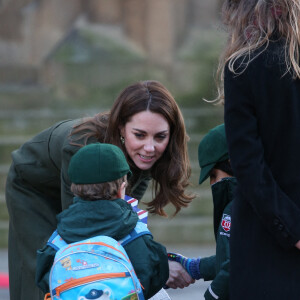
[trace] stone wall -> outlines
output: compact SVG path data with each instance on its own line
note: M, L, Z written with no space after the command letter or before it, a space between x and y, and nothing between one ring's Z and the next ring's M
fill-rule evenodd
M105 24L117 26L122 30L125 37L145 52L150 63L158 63L163 66L171 66L177 49L184 40L192 26L210 26L218 18L219 4L220 0L86 0L70 0L66 1L56 0L12 0L10 1L2 1L0 7L0 66L11 66L23 68L39 68L50 53L69 33L78 18L84 15L89 22Z
M84 9L87 13L88 20L93 23L116 24L120 25L122 22L122 9L124 0L91 0L87 1L83 1L83 5Z
M193 25L197 27L205 27L214 26L215 23L217 19L219 19L220 15L222 0L191 0L191 18L193 22Z
M66 1L56 0L41 0L35 1L23 0L25 1L18 0L9 2L13 4L5 6L0 12L0 65L27 66L35 67L40 66L43 61L55 46L71 29L75 20L81 12L81 0L70 0Z
M188 27L189 22L187 13L189 8L190 2L189 0L147 0L143 1L137 0L125 0L123 19L124 19L124 31L127 36L147 53L151 62L155 62L162 63L167 65L171 63L173 59L174 52Z
M87 13L88 20L93 23L110 24L121 26L126 37L147 53L150 61L169 65L172 61L175 49L183 39L185 33L191 22L189 13L191 9L192 4L191 0L90 0L89 2L85 2L84 6Z

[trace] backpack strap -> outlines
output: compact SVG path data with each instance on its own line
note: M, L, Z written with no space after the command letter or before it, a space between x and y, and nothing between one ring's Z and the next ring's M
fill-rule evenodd
M143 235L152 235L147 226L144 222L140 221L138 221L135 228L134 228L132 232L122 239L118 241L121 243L122 246L128 245L127 244L139 237Z
M55 230L47 242L47 245L51 247L57 251L62 247L68 244L61 238L62 237L58 234L57 230Z
M119 241L119 243L123 246L127 245L129 243L139 237L147 234L152 236L152 235L148 228L146 224L141 221L138 221L135 228L134 228L132 232ZM47 245L51 247L57 251L61 248L67 244L58 233L56 229L49 239L47 243Z

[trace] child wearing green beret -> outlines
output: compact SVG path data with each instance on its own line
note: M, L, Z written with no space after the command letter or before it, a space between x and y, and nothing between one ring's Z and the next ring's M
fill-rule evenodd
M127 182L127 176L131 176L131 172L123 152L119 147L109 144L94 143L83 147L71 158L68 170L68 174L72 183L71 189L75 196L70 207L57 215L57 232L68 244L100 235L109 236L119 241L132 232L139 220L137 213L133 211L131 205L124 201L125 189ZM143 288L144 298L148 299L154 295L163 287L169 276L168 260L165 247L154 241L152 235L148 234L139 237L124 246ZM49 274L56 252L54 248L47 244L43 249L38 250L37 255L36 283L45 293L49 293Z
M233 175L229 159L228 151L225 133L224 124L221 124L208 132L199 144L198 153L199 164L201 169L199 183L202 184L209 176L211 185L214 207L214 231L216 243L216 254L210 257L200 258L188 258L176 253L168 253L169 259L174 260L182 264L191 276L195 279L213 280L203 296L207 300L217 299L222 300L229 299L229 265L230 259L229 244L231 221L231 211L232 201L236 184L236 180Z

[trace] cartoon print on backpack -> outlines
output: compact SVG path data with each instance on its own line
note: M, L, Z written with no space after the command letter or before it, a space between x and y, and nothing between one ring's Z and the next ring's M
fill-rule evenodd
M67 270L72 270L72 266L70 257L67 257L65 258L60 261L63 268L65 268Z
M102 284L98 284L96 288L84 287L80 292L80 296L79 294L78 300L114 300L116 299L113 294L112 290L107 286ZM138 295L134 292L133 292L120 299L123 300L138 300Z
M88 265L87 261L81 260L82 259L77 259L76 262L81 264L83 266L87 266Z
M99 287L102 289L96 289L94 288L88 291L88 294L84 288L85 292L81 291L81 293L86 293L84 296L80 296L79 295L78 300L92 300L90 299L97 300L112 300L115 298L111 297L112 293L112 291L107 287Z
M126 296L121 299L122 300L138 300L138 297L136 293L132 293L132 294Z

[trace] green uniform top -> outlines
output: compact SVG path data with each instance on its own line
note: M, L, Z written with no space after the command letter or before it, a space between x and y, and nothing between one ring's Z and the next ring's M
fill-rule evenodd
M236 184L236 179L232 177L233 178L225 178L220 182L216 183L214 187L212 186L213 191L214 209L214 230L216 242L216 255L210 256L212 257L201 258L199 267L201 276L205 280L212 280L211 284L204 294L205 300L215 300L213 299L225 300L229 300L229 279L230 249L229 244L231 221L231 213L232 201Z
M85 201L75 196L74 203L70 207L58 215L58 225L57 230L61 237L68 243L77 242L94 236L103 235L109 236L117 240L121 239L128 235L134 228L138 220L137 214L132 210L131 205L122 199L110 200ZM167 254L165 247L153 240L152 236L148 235L143 235L124 246L136 273L143 287L143 292L146 299L150 298L160 290L164 285L168 278L169 274ZM51 247L46 245L44 248L38 251L36 279L37 283L45 292L49 292L49 273L56 251Z

